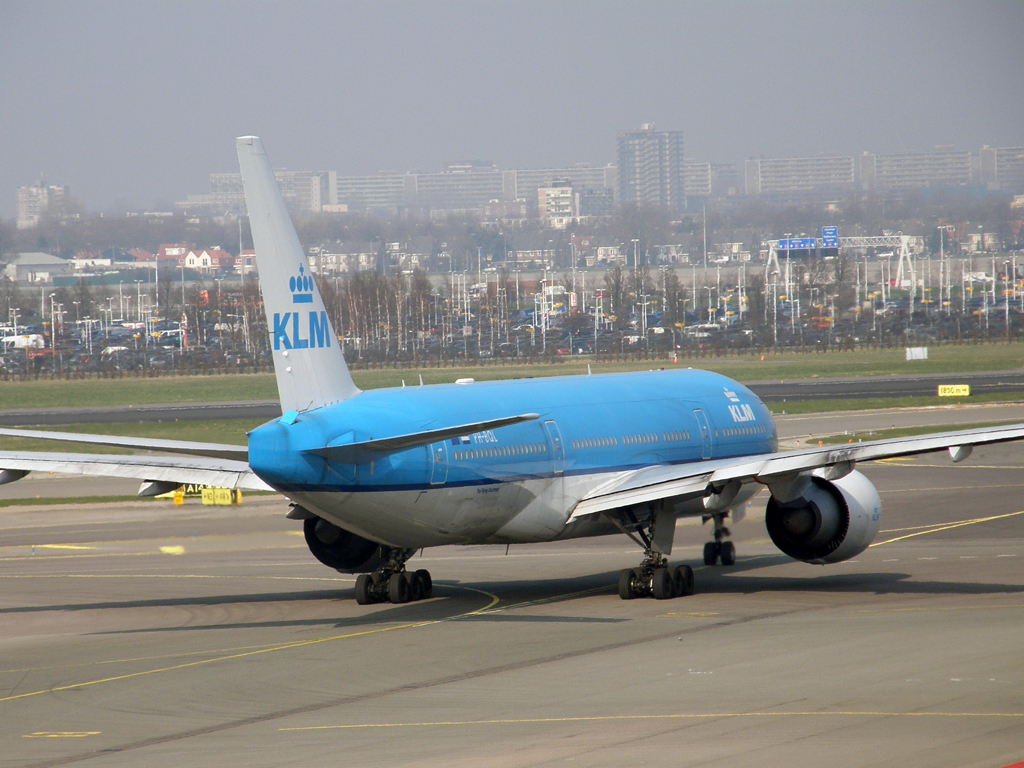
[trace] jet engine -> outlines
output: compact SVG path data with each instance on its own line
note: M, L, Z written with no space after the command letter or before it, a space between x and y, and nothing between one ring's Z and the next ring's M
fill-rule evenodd
M325 565L343 573L363 573L373 571L385 561L379 544L365 539L345 530L322 518L310 517L304 521L304 537L311 552L316 559Z
M796 495L785 502L777 502L774 490L766 511L766 526L770 538L783 553L795 559L814 564L826 564L844 561L863 552L877 535L880 525L881 501L873 484L861 472L853 471L843 477L829 481L817 476L804 477Z

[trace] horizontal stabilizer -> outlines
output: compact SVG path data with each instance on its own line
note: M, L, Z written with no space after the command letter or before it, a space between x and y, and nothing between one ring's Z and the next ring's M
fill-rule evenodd
M197 456L189 457L131 456L103 454L69 454L26 452L0 452L0 468L28 473L32 471L106 477L117 477L152 482L160 481L175 484L203 484L215 487L255 490L274 490L253 473L245 461Z
M246 446L146 438L137 438L109 435L101 435L0 428L0 436L9 436L77 443L111 447L154 451L169 453L246 461L248 457L248 450Z
M393 452L428 444L448 439L466 436L487 430L491 430L538 419L540 414L529 413L509 417L453 426L390 437L336 445L330 445L324 448L305 451L332 460L346 462L350 461L354 453L361 451L382 452Z

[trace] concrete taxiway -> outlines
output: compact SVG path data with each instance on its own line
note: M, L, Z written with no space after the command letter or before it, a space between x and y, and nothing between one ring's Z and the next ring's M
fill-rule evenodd
M1024 759L1024 472L1024 445L979 448L966 463L953 467L943 455L864 466L882 494L885 524L874 546L850 562L822 568L789 561L770 545L762 524L763 494L734 531L740 559L732 568L698 566L708 528L681 522L673 560L697 567L697 595L669 601L620 601L614 589L617 570L638 563L639 551L623 537L510 548L454 547L427 551L412 561L435 576L435 599L401 606L356 606L352 579L317 565L276 497L249 497L241 507L219 508L152 502L0 508L0 765L257 766L332 764L371 766L703 765L972 766L996 768ZM810 433L835 431L826 416L799 424Z

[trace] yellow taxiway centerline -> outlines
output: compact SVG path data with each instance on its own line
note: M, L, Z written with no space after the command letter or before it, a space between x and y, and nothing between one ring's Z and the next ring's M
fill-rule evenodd
M870 546L872 548L908 539L933 533L985 522L1013 517L1020 515L1024 515L1024 510L1016 512L981 518L977 518L943 525L925 530L912 533L879 542L872 543Z
M347 634L281 644L270 647L154 669L61 686L0 698L0 703L29 698L50 693L80 689L93 686L201 666L209 664L316 645L324 643L375 635L405 629L410 629L448 622L482 613L495 606L500 600L496 595L469 587L456 586L455 588L477 593L490 598L490 602L482 608L447 618L425 621L380 628Z

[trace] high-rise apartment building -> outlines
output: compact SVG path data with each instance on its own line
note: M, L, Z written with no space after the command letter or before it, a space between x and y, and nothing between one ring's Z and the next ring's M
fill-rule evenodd
M337 177L337 202L348 206L348 210L393 215L403 211L432 212L482 210L494 201L513 203L525 199L530 210L536 215L537 190L551 185L556 181L567 181L579 192L599 193L614 188L616 181L615 166L595 167L582 165L565 168L499 171L493 165L477 162L449 164L442 173L410 173L384 172L375 176ZM599 195L590 194L596 200Z
M275 170L274 174L286 204L295 213L319 212L324 204L336 204L337 200L331 198L332 189L331 178L334 172L323 172ZM203 209L212 214L238 214L246 211L241 173L210 173L210 195L189 195L187 201L175 204L179 207L195 210Z
M983 147L980 151L980 163L981 183L990 189L1018 194L1024 193L1024 147L1002 148Z
M882 154L864 153L860 158L860 172L861 188L865 191L887 192L937 186L964 186L972 184L972 161L970 151L957 151L950 147L936 147L935 151L927 153L908 153Z
M661 205L671 212L682 211L685 206L685 195L683 169L684 161L683 131L656 131L652 124L643 124L638 131L622 131L617 134L620 203L645 202Z
M747 195L778 194L798 195L815 192L833 192L852 191L855 185L854 160L852 156L823 156L817 157L756 159L747 160L745 164L745 190Z
M538 188L536 192L538 203L539 216L543 224L554 229L563 229L579 219L580 211L580 197L578 192L574 190L569 181L558 181L549 186Z
M710 163L692 162L687 161L683 166L683 177L684 193L686 197L695 197L706 198L711 196L712 188L712 167Z
M64 199L68 193L68 188L64 186L47 185L44 180L32 185L18 188L16 194L16 228L23 229L38 226L43 213L51 206Z
M617 168L611 164L600 168L587 165L577 165L563 168L523 169L505 172L506 184L506 195L511 199L537 200L537 190L543 187L547 187L560 180L568 181L576 190L587 190L594 192L605 189L614 190L617 185Z

